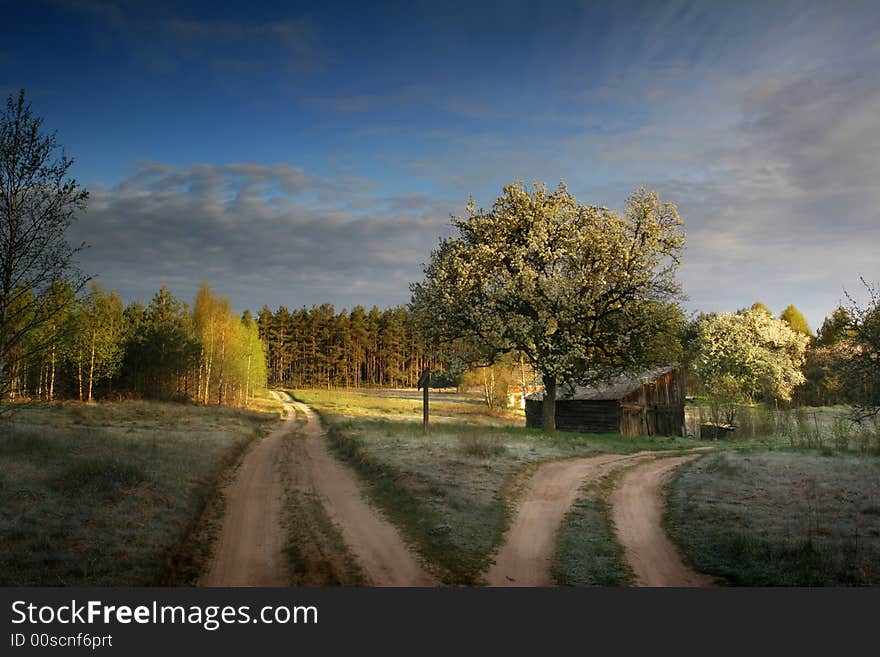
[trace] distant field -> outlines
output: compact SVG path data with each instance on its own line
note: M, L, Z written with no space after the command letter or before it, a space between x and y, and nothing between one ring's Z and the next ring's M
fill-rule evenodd
M0 585L148 585L160 583L182 583L194 572L209 546L186 543L215 489L219 474L253 438L261 435L278 419L277 406L267 399L262 402L265 412L236 409L132 401L91 405L69 403L24 407L0 423Z
M354 465L370 485L371 499L397 523L429 563L437 565L441 579L450 584L477 584L509 523L509 505L515 497L520 475L528 473L531 466L545 460L604 453L629 453L645 449L671 449L695 446L698 442L680 438L636 438L613 435L551 434L525 428L522 413L491 414L477 397L450 393L431 396L432 428L427 436L421 430L421 403L414 391L354 391L298 390L290 392L297 398L313 406L321 415L337 453Z
M682 547L687 558L699 570L722 578L731 584L765 586L880 585L880 457L813 451L775 451L757 450L714 453L682 467L671 489L667 521L671 536Z
M422 392L410 389L386 389L340 390L309 389L300 391L304 395L324 413L339 415L362 419L371 418L392 421L421 422L423 405ZM475 394L432 391L430 393L430 419L432 423L458 423L465 422L483 425L500 426L524 426L524 411L504 410L490 412L481 397Z

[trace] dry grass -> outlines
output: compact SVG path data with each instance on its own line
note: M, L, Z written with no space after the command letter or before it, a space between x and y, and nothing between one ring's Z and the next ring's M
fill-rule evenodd
M168 571L180 571L178 561L193 561L194 555L186 554L187 540L214 491L219 474L251 439L264 433L278 415L247 410L131 401L88 405L69 403L23 407L0 421L0 585L144 585L168 582Z
M879 585L880 577L880 458L839 453L829 457L816 452L786 451L716 452L683 466L671 489L668 524L672 535L697 569L739 585Z

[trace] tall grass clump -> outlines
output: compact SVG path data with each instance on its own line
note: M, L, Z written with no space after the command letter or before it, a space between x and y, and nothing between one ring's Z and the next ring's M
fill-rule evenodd
M461 433L458 438L460 450L466 455L481 458L489 458L503 455L508 451L498 435L486 435L477 431L469 431Z

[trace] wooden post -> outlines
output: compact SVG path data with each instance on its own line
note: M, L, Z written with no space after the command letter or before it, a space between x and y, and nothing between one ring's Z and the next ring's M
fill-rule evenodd
M425 369L422 374L418 382L418 389L423 389L423 429L424 433L428 433L429 419L429 389L431 377L431 373L430 369Z

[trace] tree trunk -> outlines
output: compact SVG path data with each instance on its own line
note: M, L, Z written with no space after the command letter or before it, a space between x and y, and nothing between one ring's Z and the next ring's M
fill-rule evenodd
M56 365L56 349L53 343L51 354L51 368L49 386L49 400L50 402L54 400L54 388Z
M89 370L88 383L88 393L87 402L92 403L93 378L94 374L95 352L95 333L93 332L91 344L90 366Z
M556 401L557 383L555 375L549 375L545 374L543 377L544 388L545 388L542 405L542 424L544 432L552 432L556 431Z
M82 370L82 355L81 350L78 350L77 355L77 369L78 391L78 399L81 403L83 400Z
M250 388L250 379L251 365L252 355L249 351L248 355L247 366L247 372L245 381L244 392L244 404L247 405Z

